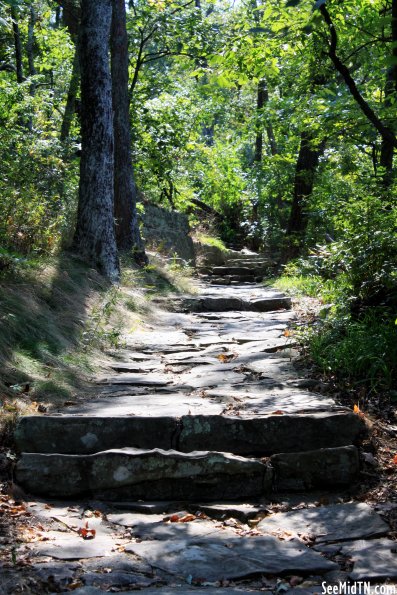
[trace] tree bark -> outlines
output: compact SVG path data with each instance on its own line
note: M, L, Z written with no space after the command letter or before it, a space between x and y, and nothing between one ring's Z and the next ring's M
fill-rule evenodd
M387 108L391 108L393 104L393 99L395 100L397 96L397 0L393 0L391 10L392 55L395 63L388 69L385 87L385 98L384 103ZM380 164L383 170L383 183L386 189L390 188L393 180L393 170L394 146L390 139L382 136L382 138L380 157Z
M24 80L23 70L22 55L22 46L19 26L18 21L18 17L15 5L11 5L11 15L12 19L14 42L16 71L17 81L20 85Z
M393 178L393 169L394 147L389 137L382 137L379 163L382 169L382 181L385 189L388 189L391 185ZM387 107L391 107L392 103L392 99L395 95L395 91L394 86L395 82L394 75L394 67L388 68L385 89L385 94L384 105Z
M28 66L29 76L31 80L30 82L29 91L31 97L34 97L36 92L36 82L33 77L37 74L34 61L34 44L35 40L34 35L34 30L36 22L36 14L35 9L31 5L30 10L28 28L28 35L26 47L26 51L28 59ZM33 119L31 114L28 119L28 128L31 132L33 129Z
M78 43L76 42L71 79L69 85L68 94L61 129L60 139L63 143L69 136L71 126L76 109L76 99L79 87L80 79L80 61L78 47Z
M81 31L79 48L80 52L81 84L82 148L80 171L79 199L76 229L73 246L76 251L92 265L113 282L119 280L119 266L115 236L113 212L114 189L113 185L114 173L111 75L109 65L109 44L112 10L112 0L82 0Z
M262 116L261 110L263 109L265 102L265 93L267 92L266 83L265 79L261 79L258 83L257 92L257 111L256 136L255 141L254 162L258 163L262 163L263 151L263 130L259 120Z
M57 0L62 9L62 20L64 24L67 28L73 40L78 38L79 32L79 28L81 17L81 13L80 2L71 0Z
M296 168L294 186L294 193L290 216L287 228L287 236L294 236L303 237L307 227L308 220L305 207L307 200L311 195L313 190L315 174L318 166L319 160L325 149L325 141L320 142L320 144L314 144L316 141L315 137L309 132L302 132L299 153Z
M146 262L144 248L140 233L136 207L137 195L132 166L131 139L129 116L128 65L129 67L128 40L126 26L126 12L124 0L113 0L113 8L111 32L111 57L112 91L114 118L114 211L116 222L116 238L118 249L124 251L133 250L137 262Z

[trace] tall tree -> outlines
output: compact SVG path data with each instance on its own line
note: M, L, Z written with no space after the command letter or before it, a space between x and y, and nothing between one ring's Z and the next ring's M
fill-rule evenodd
M37 73L34 60L34 47L35 41L34 30L36 23L37 18L35 9L32 4L29 11L28 34L27 42L26 46L26 50L28 61L28 68L30 80L30 84L29 91L31 97L34 97L36 92L36 84L35 77ZM30 114L28 121L28 127L31 132L33 129L33 120Z
M350 93L368 120L380 135L382 143L381 154L381 164L385 172L383 179L385 185L389 186L392 179L393 157L394 151L397 147L397 138L395 133L388 123L384 122L375 111L361 93L351 72L347 65L343 62L338 53L338 33L332 17L326 5L326 0L323 0L317 4L329 31L329 39L328 54L335 68L339 73L343 79ZM397 0L393 0L392 5L392 37L393 45L392 56L393 60L397 60L397 51L395 46L397 45ZM394 67L389 74L389 80L386 84L386 105L390 104L391 94L394 93L397 85L397 69Z
M13 29L14 44L15 52L16 74L18 83L22 83L24 80L23 70L22 53L22 47L20 29L19 27L17 10L15 5L11 5L11 13Z
M68 30L72 40L75 45L75 53L73 61L71 78L70 80L65 109L61 127L60 141L65 142L69 136L74 115L77 110L77 96L80 84L80 69L79 46L79 29L81 16L80 11L80 6L73 0L58 0L59 4L62 9L62 21Z
M126 9L124 0L114 0L111 31L111 59L112 91L114 118L114 210L116 221L116 239L118 248L123 251L134 251L135 257L138 262L146 262L143 243L141 238L136 208L136 199L137 195L132 166L130 121L129 123L129 89L128 84L129 66L128 43L126 24Z
M81 9L80 55L81 65L81 119L82 151L80 169L79 199L76 230L73 244L76 251L112 281L119 280L119 267L115 235L113 207L114 189L113 183L114 175L112 109L112 90L109 63L109 46L112 11L112 0L82 0Z
M66 104L61 127L60 141L64 142L68 139L74 115L76 112L76 100L80 82L80 62L78 46L78 42L76 41L75 53L73 61L72 72L68 92Z
M306 230L308 221L307 216L306 202L313 192L314 180L315 175L320 158L324 151L325 145L325 141L319 142L313 134L307 131L301 133L300 147L295 174L293 200L287 230L287 235L291 236L295 236L301 240Z

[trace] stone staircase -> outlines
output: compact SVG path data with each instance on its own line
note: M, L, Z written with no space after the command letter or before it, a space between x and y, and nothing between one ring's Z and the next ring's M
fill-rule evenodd
M289 298L261 286L243 285L230 288L230 295L221 287L200 286L200 295L173 300L169 304L178 312L163 311L159 314L156 328L127 337L127 345L114 365L114 373L98 379L98 396L93 400L57 413L21 417L15 436L20 455L16 468L16 481L29 493L55 498L90 497L108 501L167 500L190 502L211 501L250 501L285 490L294 491L345 486L354 482L359 471L358 444L365 428L361 418L326 396L305 391L305 379L299 377L291 362L293 343L283 332L293 315Z
M199 274L203 280L211 284L230 285L251 284L260 282L269 271L273 263L265 255L253 253L248 250L240 251L229 250L222 256L223 263L215 265L211 264L211 259L206 260L204 256L198 270Z

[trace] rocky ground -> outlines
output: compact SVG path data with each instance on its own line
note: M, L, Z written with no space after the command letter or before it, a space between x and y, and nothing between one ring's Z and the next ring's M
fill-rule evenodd
M297 321L288 299L260 285L236 283L232 286L198 284L198 295L159 303L160 309L152 327L126 336L126 347L114 353L114 373L97 378L97 397L51 415L23 418L16 435L20 456L14 471L16 482L0 499L2 593L77 593L97 595L104 592L185 593L323 593L323 586L371 581L373 594L380 585L392 594L397 574L395 534L397 514L393 426L384 420L367 416L332 397L317 378L311 378L297 363L299 354L287 328ZM10 458L2 459L5 468Z

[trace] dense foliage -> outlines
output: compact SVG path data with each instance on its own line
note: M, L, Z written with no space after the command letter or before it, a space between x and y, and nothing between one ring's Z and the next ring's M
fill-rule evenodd
M130 0L127 12L130 67L130 110L133 164L139 189L147 199L188 213L193 224L198 224L232 244L276 251L284 262L300 256L295 272L338 285L341 306L335 309L343 320L371 320L368 310L376 308L382 324L393 324L397 313L395 171L392 157L396 147L397 67L397 0L288 0L242 0L238 2L211 0ZM0 207L3 215L0 222L0 264L7 261L6 252L21 255L50 253L70 244L76 217L80 138L79 73L76 49L79 27L79 3L75 0L3 0L0 4L0 121Z

